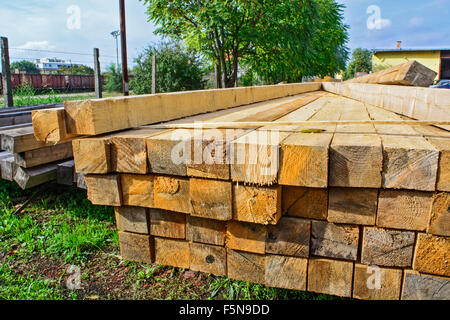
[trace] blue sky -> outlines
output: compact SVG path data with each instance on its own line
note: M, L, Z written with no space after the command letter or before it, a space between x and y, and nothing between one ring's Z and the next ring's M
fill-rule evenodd
M9 37L11 59L49 57L69 58L76 63L91 64L91 48L100 47L102 67L115 61L115 42L109 32L119 29L118 0L0 0L0 35ZM359 47L370 48L393 48L398 40L403 40L403 47L450 47L449 16L450 0L338 0L338 2L346 5L345 20L350 27L350 36L349 47L353 49ZM126 0L128 53L130 62L149 44L159 40L153 33L155 27L147 21L143 4L137 0ZM83 55L35 51L29 49L82 53Z

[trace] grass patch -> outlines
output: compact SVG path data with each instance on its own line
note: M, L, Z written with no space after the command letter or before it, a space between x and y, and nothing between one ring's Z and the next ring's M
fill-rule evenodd
M77 297L75 292L70 292L68 297L64 297L62 290L58 288L58 284L55 280L45 279L39 276L39 277L27 275L23 276L15 274L11 269L3 264L0 264L0 300L60 300L69 298L70 299L76 299Z

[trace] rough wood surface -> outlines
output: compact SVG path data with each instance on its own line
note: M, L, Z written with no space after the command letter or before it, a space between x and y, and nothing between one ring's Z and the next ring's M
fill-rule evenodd
M434 191L436 187L439 156L439 151L423 137L419 135L411 126L401 126L375 125L377 132L381 135L383 146L383 188L396 189L408 189L424 191ZM372 119L378 120L388 119L401 120L401 117L383 109L371 106L366 106Z
M320 220L326 220L327 218L328 190L322 189L295 187L283 187L282 204L283 214L295 217L315 219Z
M281 186L267 188L261 187L255 187L236 184L233 187L233 219L238 221L254 223L267 225L270 224L277 224L282 215L281 204L281 199L282 191Z
M145 235L119 231L119 235L120 251L122 259L127 260L149 264L153 263L153 243L148 235Z
M186 239L189 241L221 246L225 245L226 229L226 223L221 221L199 218L191 216L187 216L186 227Z
M266 248L267 228L263 225L246 223L231 221L227 223L227 230L226 247L232 249L241 251L257 253L261 254L265 254Z
M306 284L308 260L302 258L273 255L266 255L265 282L266 286L291 290L297 290L306 291Z
M150 217L150 234L154 236L166 238L177 239L186 239L186 215L181 213L172 212L156 209L149 209Z
M122 198L123 204L127 206L137 206L141 207L154 208L154 177L150 175L143 175L121 174L120 177L121 182Z
M415 236L414 232L388 230L368 227L370 228L364 228L363 237L361 257L361 262L366 265L372 265L394 267L411 267Z
M56 130L65 134L88 135L94 135L121 130L148 124L171 120L197 114L219 110L292 95L319 90L321 83L311 83L309 84L294 84L257 87L207 90L127 97L122 97L90 100L86 101L66 101L63 115L65 119L61 123L66 123L66 129L59 126L53 126L47 130L46 126L41 124L39 115L34 115L36 127L43 128L40 132L40 136L47 137Z
M14 165L12 168L14 174L13 179L22 189L26 189L30 188L52 181L56 180L57 176L57 163L53 163L51 164L47 164L27 169Z
M13 154L10 154L9 156L0 160L1 178L8 181L13 181L15 173L17 169L17 165L15 163Z
M450 236L450 210L449 212L450 204L450 193L439 193L433 197L433 200L430 217L427 233L443 236Z
M400 295L402 280L402 269L394 269L375 267L371 267L359 264L355 264L355 269L353 291L353 298L365 300L400 300Z
M160 176L155 176L154 181L154 207L160 209L188 214L191 213L190 197L189 192L189 180L184 178L180 178Z
M18 153L38 149L47 146L52 146L49 144L36 140L34 135L32 126L26 126L28 127L23 127L1 132L1 143L2 149L8 151L12 153Z
M430 274L445 276L450 277L450 238L446 237L440 237L427 234L419 233L414 257L413 269L420 272Z
M358 226L340 225L319 221L312 221L311 234L311 253L312 255L325 257L356 261L358 252L359 230Z
M154 237L155 247L155 262L160 265L173 266L173 267L189 269L190 267L190 251L189 242L181 240L176 240L160 238Z
M190 270L204 272L216 275L225 276L227 275L227 263L226 248L222 247L208 245L204 244L194 243L190 243Z
M361 77L348 80L345 83L365 83L389 85L399 85L423 87L428 87L432 85L437 75L437 73L418 62L414 60L396 66Z
M75 137L75 135L69 134L66 127L65 116L65 112L64 108L56 108L54 109L36 110L32 112L32 119L34 134L35 138L39 141L44 142L60 142L67 141Z
M321 119L334 120L333 115L335 114L338 120L338 113L334 113L337 109L328 105L330 97L324 96L272 122L272 124L261 128L239 138L233 142L233 147L236 153L236 160L232 162L231 169L231 176L233 181L249 183L261 185L271 185L278 182L279 162L281 165L283 174L288 175L291 169L295 172L299 170L298 160L294 157L289 158L295 163L287 162L288 158L280 159L280 154L279 145L292 133L282 130L306 130L311 128L306 127L277 125L278 122L294 120L323 120ZM308 164L300 165L300 168L309 169ZM324 129L330 129L330 126L324 126ZM336 127L333 125L331 131ZM271 130L264 130L267 128Z
M384 190L380 190L377 219L377 226L388 228L418 231L425 231L428 224L432 201L433 193L412 191Z
M375 106L380 107L389 111L404 115L417 120L450 120L450 112L448 106L450 103L450 93L448 90L425 88L369 84L345 83L324 83L322 85L323 90L348 97ZM450 131L450 126L439 126Z
M112 171L111 158L111 147L109 142L110 138L109 136L81 139L76 139L72 141L73 154L75 165L75 169L77 173L98 174L106 174Z
M227 249L227 274L229 278L237 280L246 281L263 284L265 283L265 278L266 256L261 254L258 254Z
M309 259L308 276L308 291L333 295L344 297L351 297L352 293L353 262L349 262L323 259Z
M120 182L120 175L87 175L84 177L87 188L87 195L88 199L95 205L99 205L114 206L118 207L122 205L122 198Z
M371 188L380 188L382 184L383 157L381 140L379 136L375 135L376 131L373 125L370 124L366 125L338 125L330 149L330 178L329 185L336 187ZM360 102L348 99L343 99L342 104L342 110L340 120L370 120L366 107Z
M35 167L40 165L62 160L65 160L73 156L72 147L71 143L69 141L68 143L58 144L53 146L45 147L38 149L23 152L15 154L15 160L16 164L24 168L28 168Z
M149 227L150 223L148 214L147 209L143 208L135 207L122 206L122 207L114 207L117 228L121 231L125 231L135 233L145 234L149 234Z
M232 186L231 182L191 178L189 181L189 185L191 212L192 216L217 220L226 221L233 219L232 210Z
M417 272L406 270L404 276L402 295L402 300L447 300L450 295L450 279L448 278L439 277L428 275L420 274Z
M337 223L363 225L375 225L376 219L378 200L378 190L376 189L339 188L329 188L328 222Z
M307 220L290 217L283 217L276 226L269 226L268 229L267 234L266 253L289 256L309 258L311 230L311 221Z

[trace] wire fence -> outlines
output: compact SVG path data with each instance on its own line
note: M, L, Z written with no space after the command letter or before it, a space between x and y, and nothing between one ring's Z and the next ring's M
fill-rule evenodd
M64 61L69 64L85 65L94 68L94 62L93 53L88 53L65 51L38 49L32 49L11 47L9 48L10 54L10 61L11 63L24 60L36 63L37 60L47 58L56 58ZM116 65L118 60L121 64L121 57L113 55L103 55L100 51L100 62L102 71L106 71L109 65ZM132 66L135 60L134 58L127 58L128 65Z

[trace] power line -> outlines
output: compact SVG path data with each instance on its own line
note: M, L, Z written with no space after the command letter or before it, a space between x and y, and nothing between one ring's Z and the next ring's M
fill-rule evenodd
M68 54L79 55L90 56L93 54L84 53L72 52L58 51L39 49L35 49L17 48L8 48L11 50L18 50L27 51L42 52L46 52L62 54ZM115 58L115 56L105 55L101 55L105 57Z

